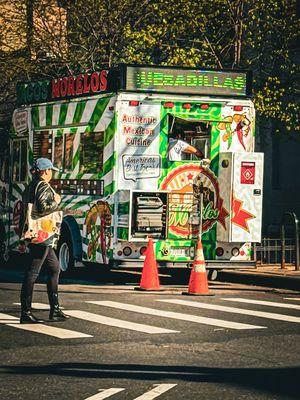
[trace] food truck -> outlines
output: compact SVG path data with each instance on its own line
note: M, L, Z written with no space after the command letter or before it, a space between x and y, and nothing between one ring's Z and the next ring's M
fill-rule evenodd
M63 222L57 250L62 271L90 262L110 266L129 264L141 266L150 236L154 241L156 258L160 267L188 267L193 262L199 227L203 230L201 236L207 268L228 268L254 266L253 245L261 240L263 154L254 151L255 139L255 112L251 96L251 75L249 71L217 70L124 64L112 70L103 70L45 81L24 83L18 86L18 99L20 106L14 111L9 163L2 162L0 187L1 195L0 239L3 255L9 250L25 251L25 246L18 241L22 191L31 178L30 168L38 157L48 157L60 171L53 174L52 186L62 197ZM175 132L180 132L182 140L200 150L211 162L207 165L193 154L183 153L181 159L173 161L169 156L170 141ZM199 191L203 200L200 208Z

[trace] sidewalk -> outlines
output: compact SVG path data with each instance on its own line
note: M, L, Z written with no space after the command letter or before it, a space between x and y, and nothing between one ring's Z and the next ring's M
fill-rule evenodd
M239 283L251 284L255 285L279 288L287 289L296 290L300 291L300 270L298 271L295 270L295 266L287 265L283 270L279 264L275 265L269 264L268 265L258 266L252 269L228 270L222 270L218 275L218 280Z

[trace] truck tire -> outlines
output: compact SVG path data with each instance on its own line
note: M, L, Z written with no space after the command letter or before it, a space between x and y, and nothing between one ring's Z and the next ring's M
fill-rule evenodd
M214 269L209 269L211 270L207 270L207 274L208 280L213 281L215 281L216 280L218 275L218 271Z
M74 259L72 241L70 235L70 234L67 229L62 228L62 230L60 238L58 243L57 252L59 262L61 271L63 274L71 272L74 268L74 263L75 265Z

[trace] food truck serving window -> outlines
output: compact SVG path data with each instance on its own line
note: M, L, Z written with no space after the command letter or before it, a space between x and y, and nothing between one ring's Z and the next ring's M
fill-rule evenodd
M103 158L104 134L103 130L98 132L84 132L81 136L80 164L80 173L97 173L101 172L103 164Z
M200 159L192 153L196 150L198 150L203 154L205 158L210 158L210 137L211 127L210 123L179 118L169 115L168 147L168 159L171 161L196 160Z

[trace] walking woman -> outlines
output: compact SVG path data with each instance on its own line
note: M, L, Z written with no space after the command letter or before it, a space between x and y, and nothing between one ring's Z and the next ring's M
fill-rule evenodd
M27 324L44 322L36 318L31 311L34 286L43 265L46 265L48 271L47 290L50 307L50 312L49 317L50 321L65 321L69 317L62 312L59 306L58 297L58 285L60 269L59 262L54 249L56 245L61 224L57 224L57 235L52 235L56 228L53 228L53 224L50 218L59 210L59 205L61 201L60 195L56 193L50 184L52 178L53 170L57 170L49 159L45 158L39 158L36 162L36 167L33 180L25 190L23 196L23 207L25 224L23 230L23 238L29 241L28 245L30 256L30 263L25 273L20 295L21 305L21 311L20 324ZM33 229L29 229L28 220L32 217L33 221L45 216L49 216L48 224L43 221L42 226L45 227L45 231L39 230L38 235L32 236ZM52 233L47 235L47 230ZM49 231L49 224L51 228ZM48 240L45 239L49 236Z

